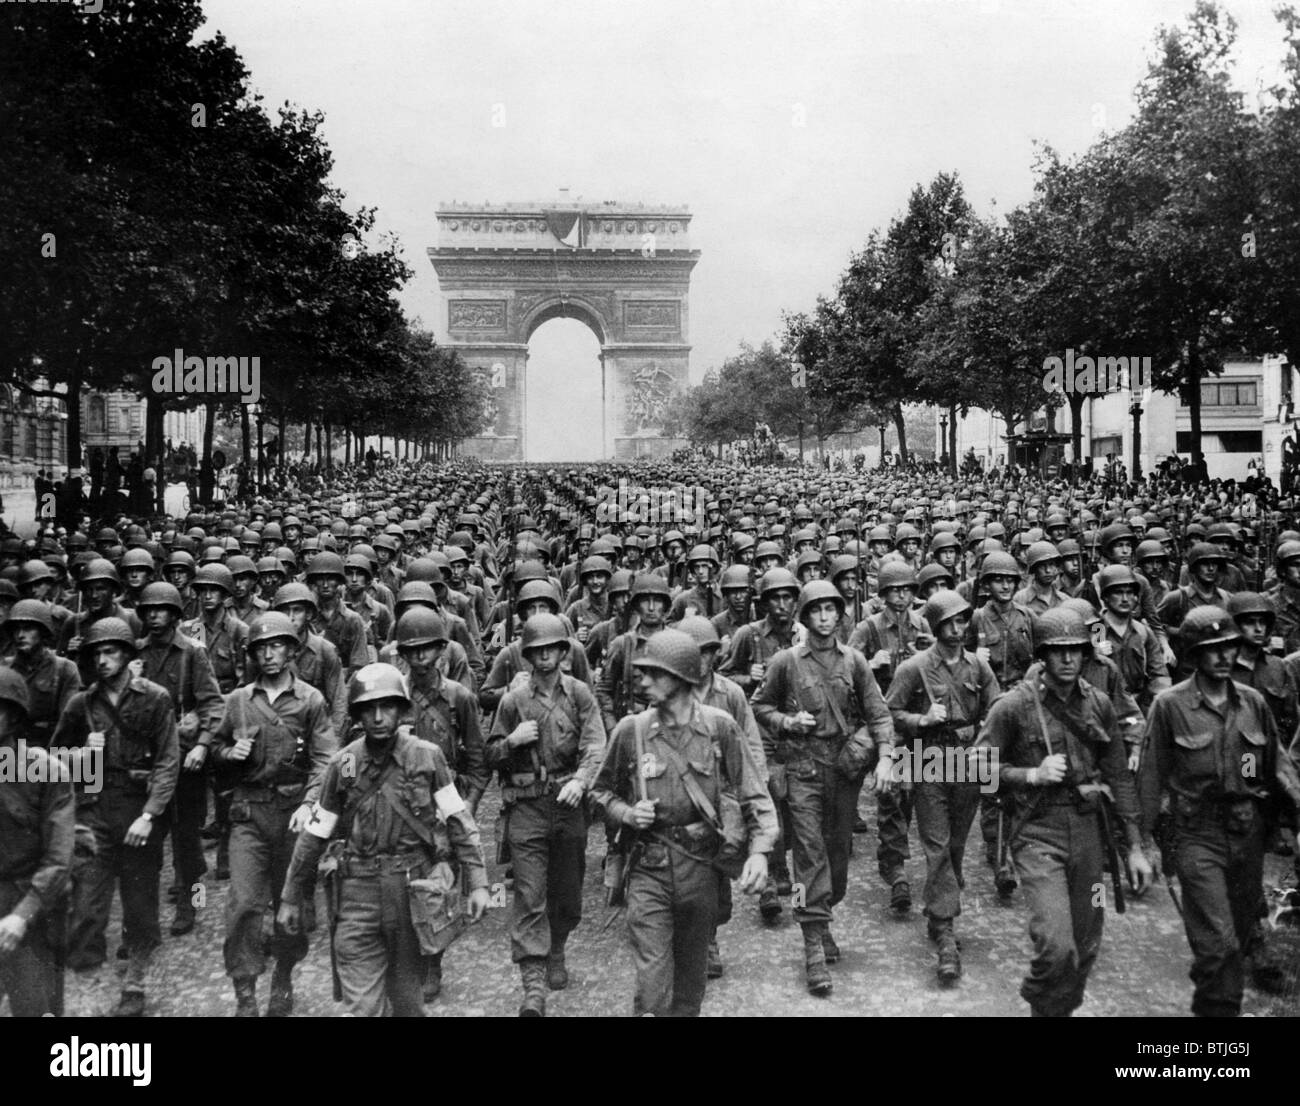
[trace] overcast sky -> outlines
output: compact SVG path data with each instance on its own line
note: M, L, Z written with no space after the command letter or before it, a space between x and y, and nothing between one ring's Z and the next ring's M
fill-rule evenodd
M424 251L436 241L435 207L449 200L506 202L556 198L564 186L574 198L687 204L693 214L692 245L702 251L691 289L692 377L697 380L747 340L757 344L779 330L781 310L805 310L832 290L852 250L902 209L912 187L942 171L957 171L977 210L1006 210L1029 198L1035 140L1069 154L1084 149L1100 129L1125 123L1158 25L1183 22L1193 0L866 0L858 3L746 0L204 0L207 34L220 30L243 56L270 111L285 100L326 113L325 136L335 155L334 179L352 206L377 206L379 230L396 233L416 274L402 294L406 309L442 337L435 276ZM600 409L594 342L564 332L565 320L537 332L529 378L564 373L567 358L585 363L561 397L567 426L530 390L530 446L543 456L581 458L565 441L577 419ZM1250 92L1275 80L1282 48L1270 0L1232 0L1224 6L1239 20L1237 81ZM504 105L505 127L493 127L494 105Z

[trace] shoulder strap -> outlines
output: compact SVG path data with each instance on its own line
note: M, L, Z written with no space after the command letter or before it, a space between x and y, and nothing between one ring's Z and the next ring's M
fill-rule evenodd
M705 820L716 828L720 828L720 822L716 810L692 775L680 754L665 740L662 746L670 765L678 775L689 797Z

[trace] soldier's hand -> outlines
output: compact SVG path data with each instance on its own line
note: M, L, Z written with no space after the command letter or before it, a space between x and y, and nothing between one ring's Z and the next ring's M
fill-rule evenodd
M0 955L6 955L15 951L23 940L27 931L27 921L19 915L11 913L0 919Z
M584 792L583 784L578 779L570 779L563 787L557 797L557 802L567 807L576 807L582 799Z
M577 629L576 635L579 642L586 645L590 635L590 629L585 625L580 625Z
M477 922L483 918L489 905L490 899L489 889L485 887L479 887L470 892L468 903L468 913L472 922Z
M187 753L183 765L185 771L195 772L201 770L206 762L207 752L207 748L201 745L197 745Z
M124 844L136 847L143 846L146 842L152 829L152 820L140 816L133 821L124 838Z
M890 651L882 648L877 650L869 661L870 667L875 668L885 667L891 664L892 658Z
M1128 859L1129 880L1134 892L1139 895L1143 894L1152 884L1154 880L1154 870L1140 845L1130 848Z
M1137 772L1140 764L1140 750L1135 748L1129 753L1128 763L1128 767L1131 772Z
M69 639L66 646L66 656L74 656L79 653L82 647L84 639L81 635L76 635Z
M987 664L991 662L991 650L986 646L978 646L976 650L975 650L977 658L981 660Z
M948 717L946 707L942 702L932 702L930 708L922 718L922 725L934 726L946 722Z
M658 799L641 799L624 813L623 819L626 824L637 830L650 828L655 819L655 809Z
M750 666L749 674L752 681L761 682L765 677L765 664L761 663L755 663Z
M729 648L731 641L731 635L727 634L722 636L720 647L720 654L725 656Z
M101 749L105 747L106 739L106 735L100 731L94 731L87 734L86 747L92 749Z
M296 935L300 932L301 914L300 906L286 902L282 902L277 913L275 921L278 928L283 932L290 935Z
M508 737L507 742L513 749L537 742L539 735L538 723L532 720L528 720L520 723Z
M1064 779L1067 769L1067 760L1065 755L1058 753L1045 757L1036 770L1037 774L1036 782L1040 785L1061 783Z
M290 833L297 834L305 827L310 820L312 813L312 804L304 803L296 808L291 816L288 827Z
M1166 666L1173 667L1176 663L1176 657L1170 645L1166 643L1163 647L1164 659Z
M815 716L805 710L801 710L795 714L788 717L787 728L800 733L809 733L815 729L817 722Z
M246 737L237 740L230 749L227 755L228 759L239 762L245 761L250 756L253 744L253 739Z
M1095 643L1094 647L1099 655L1110 658L1113 654L1113 643L1106 638Z
M178 735L183 738L188 738L196 736L199 730L200 722L196 712L191 711L184 714L178 722Z
M755 853L747 857L740 878L740 886L743 893L752 895L762 890L766 883L768 872L767 855L759 853Z
M878 760L872 777L873 785L873 790L880 794L885 794L893 790L894 785L893 760L892 756L888 757L882 756Z

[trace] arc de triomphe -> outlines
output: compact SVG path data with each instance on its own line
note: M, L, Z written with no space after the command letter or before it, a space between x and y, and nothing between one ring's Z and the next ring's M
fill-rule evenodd
M557 317L577 318L593 330L601 346L604 423L602 437L604 456L620 459L667 455L683 441L664 434L663 410L672 395L688 385L688 298L690 274L700 255L689 247L690 214L685 208L643 204L562 202L558 203L449 204L437 211L439 245L427 251L440 285L448 345L458 351L480 381L491 422L481 436L463 442L459 453L488 460L519 461L526 459L526 368L529 338L542 323Z

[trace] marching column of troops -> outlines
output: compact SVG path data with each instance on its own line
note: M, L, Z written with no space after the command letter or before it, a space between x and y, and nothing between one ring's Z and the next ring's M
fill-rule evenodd
M238 1016L262 1015L257 982L271 969L266 1016L293 1012L293 972L314 939L328 941L335 995L352 1015L420 1016L441 991L444 953L491 902L477 809L495 780L502 800L494 858L511 879L510 954L520 971L521 1015L544 1016L548 992L569 986L565 944L581 921L592 822L603 821L599 859L608 906L625 908L638 1015L698 1015L709 979L724 974L718 933L733 914L733 880L771 923L789 906L800 928L808 992L828 996L842 952L831 924L845 896L862 791L874 791L878 871L896 916L913 911L907 868L914 826L927 873L919 898L941 985L959 983L966 846L975 824L998 896L1025 904L1033 955L1019 991L1034 1016L1067 1016L1079 1007L1101 947L1104 913L1164 878L1186 926L1196 1015L1238 1015L1246 985L1277 991L1288 971L1268 937L1265 853L1295 854L1300 663L1300 537L1290 503L1177 485L986 484L930 478L661 465L513 470L447 464L345 474L313 495L176 520L122 518L0 542L0 981L16 1016L62 1012L65 973L104 966L114 891L122 903L120 1016L141 1016L167 898L175 939L193 931L211 857L215 880L228 880L223 953Z

